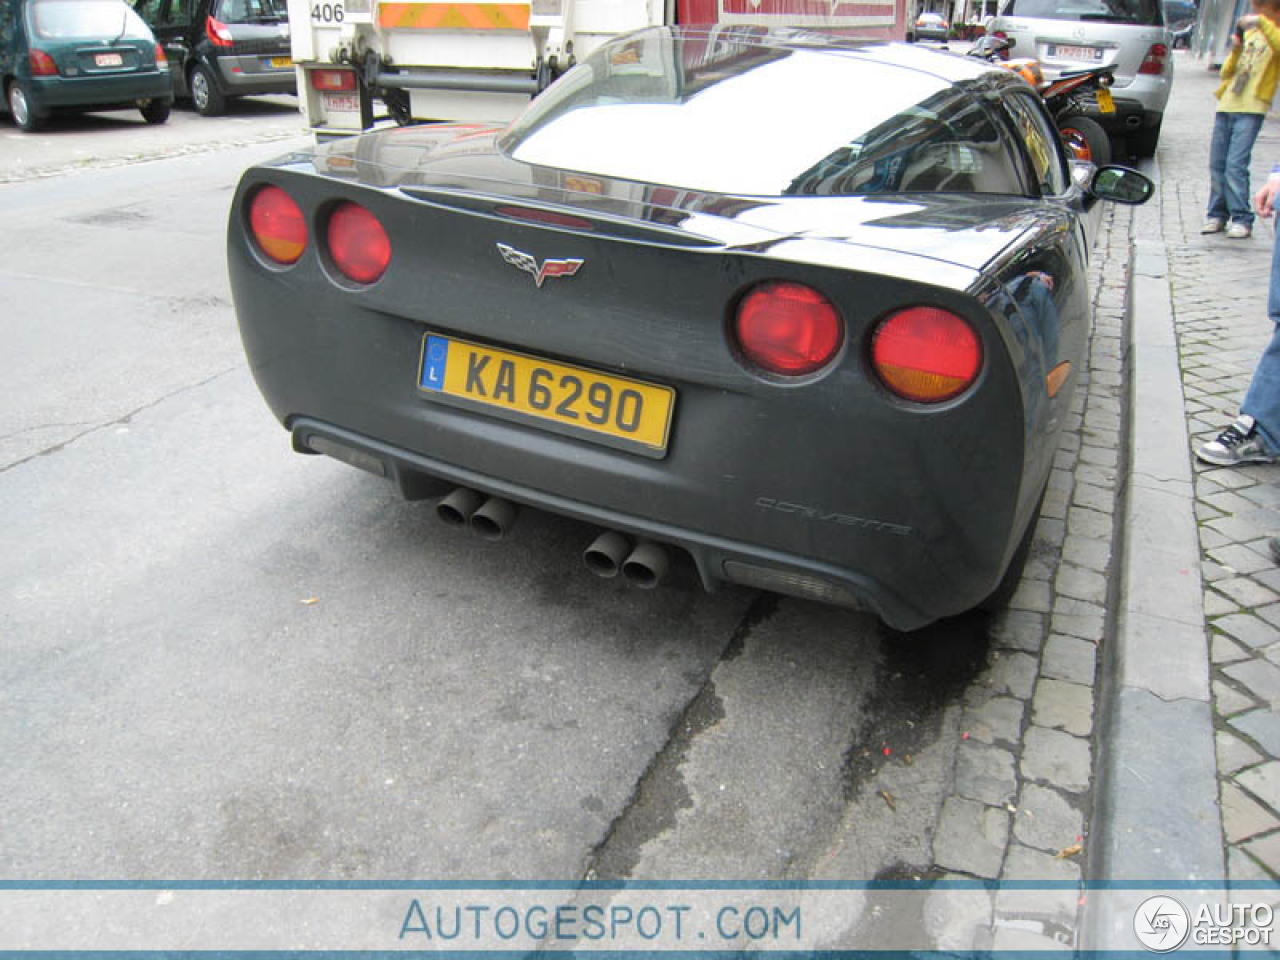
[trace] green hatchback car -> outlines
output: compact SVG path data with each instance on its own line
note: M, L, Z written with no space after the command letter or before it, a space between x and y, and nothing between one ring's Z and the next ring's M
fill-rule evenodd
M148 26L123 0L0 0L0 82L3 86L4 104L16 124L25 131L37 130L52 112L105 110L136 106L148 123L165 123L172 104L172 88L167 57Z

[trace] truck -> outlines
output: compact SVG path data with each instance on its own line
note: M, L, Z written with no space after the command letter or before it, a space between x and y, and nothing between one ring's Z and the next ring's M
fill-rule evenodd
M649 26L679 24L717 24L727 28L783 26L813 29L871 39L905 39L908 0L288 0L292 57L295 65L300 108L319 141L359 133L388 118L402 125L435 121L505 123L518 115L533 97L608 38ZM375 116L375 104L385 111Z

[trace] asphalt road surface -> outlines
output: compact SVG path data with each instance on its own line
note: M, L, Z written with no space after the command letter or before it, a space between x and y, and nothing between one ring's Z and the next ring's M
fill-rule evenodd
M959 698L986 655L983 620L962 618L910 639L891 635L871 617L737 589L706 595L685 568L663 589L645 592L592 577L579 559L596 530L526 511L510 538L496 545L439 524L429 503L403 504L386 483L321 457L298 457L259 397L242 355L226 280L224 237L232 188L245 165L288 149L296 118L285 105L210 121L177 111L166 128L144 128L131 117L79 118L36 138L0 125L0 200L5 232L0 285L0 665L0 879L568 879L599 877L750 879L824 877L862 880L930 868L929 834L951 782Z

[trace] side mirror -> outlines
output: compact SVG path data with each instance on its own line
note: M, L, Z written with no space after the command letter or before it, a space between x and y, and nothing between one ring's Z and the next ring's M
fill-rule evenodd
M1088 188L1090 193L1098 198L1128 205L1139 205L1145 203L1153 194L1155 186L1152 180L1143 174L1133 169L1114 165L1106 165L1097 169Z

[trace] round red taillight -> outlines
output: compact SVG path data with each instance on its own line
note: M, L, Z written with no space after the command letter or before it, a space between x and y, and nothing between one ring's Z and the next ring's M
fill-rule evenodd
M964 319L944 309L920 306L895 312L880 322L872 337L871 354L873 368L886 387L901 398L924 403L934 403L951 399L966 390L976 379L982 365L982 346L978 335Z
M249 221L252 234L261 251L272 260L283 265L293 264L300 258L307 245L307 228L302 212L298 206L284 190L276 186L265 186L256 191L249 202Z
M839 350L843 339L843 326L839 314L829 300L816 290L796 282L771 281L756 286L740 301L734 323L734 331L740 351L751 363L768 372L785 376L802 376L816 372L831 362Z
M391 255L391 245L385 230L377 219L365 208L350 202L344 202L334 210L329 219L327 233L329 253L338 269L349 279L359 284L371 284L380 278L388 266Z

